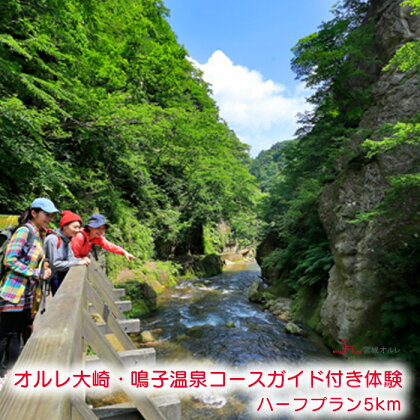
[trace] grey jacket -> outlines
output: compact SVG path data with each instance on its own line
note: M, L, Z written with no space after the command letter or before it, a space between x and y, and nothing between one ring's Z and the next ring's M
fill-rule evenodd
M50 267L53 273L57 271L67 271L71 267L77 265L81 260L81 258L76 258L70 245L70 239L64 235L64 233L59 229L54 229L55 234L50 234L45 238L46 257L50 264ZM61 242L59 247L57 250L57 245L59 241L57 235L61 237Z

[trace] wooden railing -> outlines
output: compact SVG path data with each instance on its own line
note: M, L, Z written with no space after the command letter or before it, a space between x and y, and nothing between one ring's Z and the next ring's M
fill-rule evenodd
M85 366L86 358L86 344L88 344L102 361L112 368L123 368L123 360L92 319L88 309L89 302L105 321L108 330L112 332L125 350L134 350L136 346L122 328L124 316L115 302L113 285L94 261L89 267L80 266L71 268L55 296L48 301L45 313L36 317L33 333L23 349L13 371L24 371L36 366L56 365L68 370ZM85 401L83 393L79 392L64 396L60 393L49 392L47 396L41 393L28 394L27 392L20 394L8 379L0 392L0 416L1 420L34 419L38 420L65 419L98 419ZM162 420L168 417L168 413L164 416L157 405L140 390L125 389L123 392L127 395L143 418L153 420L157 419ZM180 417L179 406L171 416L172 420Z

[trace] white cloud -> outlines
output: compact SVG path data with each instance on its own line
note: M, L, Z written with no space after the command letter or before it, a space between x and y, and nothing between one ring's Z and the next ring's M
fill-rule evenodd
M237 134L241 141L251 145L251 154L255 155L279 141L292 138L294 133L298 127L296 123L296 115L311 107L304 101L309 92L305 90L302 84L296 86L293 92L289 93L286 87L271 80L264 80L263 75L257 71L249 69L240 65L235 65L222 51L216 50L206 63L202 64L192 61L203 73L203 79L212 86L213 95L220 109L221 116Z

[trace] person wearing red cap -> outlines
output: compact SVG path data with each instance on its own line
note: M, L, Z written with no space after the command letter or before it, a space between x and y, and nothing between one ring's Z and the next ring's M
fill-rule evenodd
M80 216L68 210L64 210L61 215L62 216L59 223L61 229L55 229L49 233L45 240L46 256L52 270L52 276L50 282L52 294L55 295L70 267L77 265L86 265L90 264L90 260L88 257L80 258L76 258L70 245L71 239L80 231L82 224L82 220Z

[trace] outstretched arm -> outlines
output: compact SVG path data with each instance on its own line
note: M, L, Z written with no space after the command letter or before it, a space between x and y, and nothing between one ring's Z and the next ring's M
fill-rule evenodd
M96 244L110 252L121 255L124 255L127 259L129 261L136 258L134 256L127 251L111 242L107 240L102 236L101 236L97 238L96 238L91 242L95 244Z

